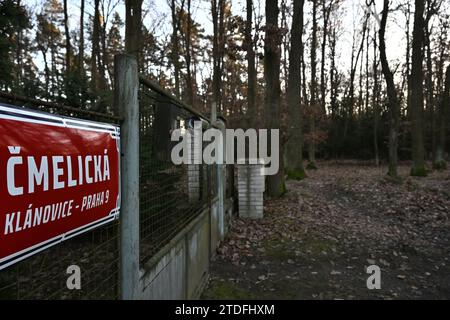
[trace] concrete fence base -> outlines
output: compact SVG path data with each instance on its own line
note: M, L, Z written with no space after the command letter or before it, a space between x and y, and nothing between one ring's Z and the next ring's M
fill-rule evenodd
M217 205L218 200L217 197L213 203L212 208L207 208L187 226L181 231L162 249L146 263L142 267L140 271L140 282L139 289L137 293L137 299L165 300L186 299L198 299L208 279L211 256L211 250L215 250L219 242L219 237L214 236L214 230L218 228L214 226L214 220L211 219L212 211ZM232 206L232 202L227 201ZM231 209L227 206L227 210Z

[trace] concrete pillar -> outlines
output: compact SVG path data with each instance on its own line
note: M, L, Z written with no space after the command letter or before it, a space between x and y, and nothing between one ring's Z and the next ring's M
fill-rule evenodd
M115 55L115 83L114 102L115 106L123 120L121 127L121 204L120 222L121 234L120 240L121 244L121 295L122 299L136 299L139 286L139 112L138 91L139 85L137 63L135 57L128 55Z
M263 195L265 187L264 182L266 177L262 174L265 166L261 163L255 164L245 164L237 165L238 173L238 194L239 216L243 218L259 219L263 217Z

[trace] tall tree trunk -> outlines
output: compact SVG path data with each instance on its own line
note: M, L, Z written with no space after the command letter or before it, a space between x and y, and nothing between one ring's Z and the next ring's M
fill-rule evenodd
M192 106L194 105L194 92L193 79L191 67L191 27L192 29L191 22L192 24L191 17L191 0L187 0L187 26L185 38L185 54L186 70L187 100L188 104Z
M66 78L69 73L70 73L71 69L71 56L72 58L71 49L71 43L69 27L69 23L68 18L69 20L68 13L67 0L64 0L63 7L64 5L64 21L65 39L66 59L65 64L66 62Z
M106 36L107 31L106 28L107 20L105 16L107 13L103 12L102 14L103 16L101 20L100 27L101 52L101 57L99 57L100 64L99 67L99 71L101 75L101 78L103 82L103 90L108 90L108 82L106 78L107 68L107 67L109 63L108 55L106 41L107 41Z
M447 168L447 164L444 158L444 155L446 143L447 128L448 118L448 111L450 108L450 66L447 67L445 82L445 87L441 100L439 110L439 134L437 144L436 153L436 157L434 161L434 168L439 170L443 170Z
M330 65L330 98L331 120L331 133L330 137L332 146L331 149L332 157L337 158L337 135L336 137L337 129L337 122L336 120L338 104L337 102L338 94L338 78L336 66L336 53L337 35L334 27L330 35Z
M47 98L48 101L50 97L49 91L50 89L50 71L48 63L47 53L47 49L41 51L43 56L44 65L44 69L45 87L45 94Z
M289 69L288 63L289 43L289 39L287 31L288 29L287 15L288 9L287 4L287 0L281 0L281 17L280 26L284 31L282 34L282 51L283 55L282 59L283 77L280 81L284 80L285 84L284 88L287 90L288 72L289 74L288 67ZM284 94L284 96L282 92L282 104L281 113L283 114L287 113L287 110L283 110L283 108L287 107L285 101L287 92Z
M95 0L94 5L94 18L92 36L92 43L91 66L91 86L93 91L97 96L97 100L95 104L95 111L100 112L105 111L107 104L106 98L104 94L103 94L106 89L105 67L103 63L103 60L101 52L102 34L102 28L100 8L100 0Z
M366 40L366 56L365 75L365 82L366 80L365 87L365 103L364 103L366 113L369 109L369 102L370 96L369 91L370 87L369 78L369 62L370 42L370 33L368 30Z
M85 0L81 0L80 13L80 21L79 42L78 63L78 67L79 77L81 80L81 78L84 73L84 16L85 4Z
M359 71L359 85L358 104L358 116L361 116L363 111L363 73L364 61L365 47L363 44L363 48L361 54L361 59ZM360 125L360 121L357 121L358 128ZM365 39L367 38L364 38L363 41L365 44Z
M373 48L374 52L373 53L373 73L374 81L373 86L372 105L374 117L374 147L375 165L379 167L379 154L378 137L379 115L379 96L378 73L377 49L377 35L374 31Z
M302 102L305 107L307 107L309 103L308 93L307 92L306 73L306 69L305 54L303 41L302 40L301 47L301 54L300 52L301 58L301 78L304 80L301 82L302 92Z
M301 63L301 46L303 30L303 14L304 0L293 0L293 11L291 35L291 42L289 56L289 71L287 89L287 100L289 116L288 115L289 129L288 134L289 136L286 148L286 170L289 176L294 179L303 179L305 175L303 164L303 148L301 102L301 77L300 73Z
M266 85L265 100L265 121L267 129L280 129L280 100L281 96L280 79L280 33L278 25L278 18L279 10L277 0L266 0L265 4L266 24L265 32L264 59L264 73ZM279 170L277 174L268 176L267 181L268 181L267 190L269 196L278 197L285 193L285 189L282 146L280 140L278 153L279 161ZM270 146L274 141L269 141Z
M317 80L316 76L317 66L316 56L317 42L317 0L312 0L313 4L313 14L312 21L313 25L312 29L311 50L311 86L309 111L309 130L310 128L309 137L308 160L309 162L307 168L310 169L317 169L315 156L316 154L316 144L315 140L316 136L316 117L315 117L317 109Z
M384 5L379 34L380 48L380 58L383 72L387 87L390 123L389 140L389 168L388 175L392 177L397 177L398 151L398 131L399 123L400 105L394 81L394 78L389 66L386 54L385 34L387 21L389 10L389 0L384 0Z
M409 105L411 119L412 149L412 154L413 166L411 170L411 176L426 176L425 162L424 158L423 123L422 125L423 115L423 100L424 96L423 75L423 58L424 30L425 26L424 17L424 0L415 0L414 28L413 31L412 56L411 81L411 90L410 107Z
M322 4L323 26L323 37L321 47L321 70L320 79L321 85L320 83L321 97L321 108L322 114L326 115L326 83L325 76L326 54L326 49L328 33L328 29L329 19L333 4L332 0L327 8L326 4L326 0L322 0Z
M99 85L98 60L100 48L99 46L100 42L100 29L99 4L100 0L95 0L94 5L94 17L92 35L92 42L91 65L91 85L93 92L97 92Z
M411 74L411 38L410 29L411 9L411 5L410 1L407 1L406 23L406 71L407 91L407 95L406 99L408 106L410 102L411 92L411 83L410 85L411 78L410 80Z
M126 14L125 31L125 51L129 54L134 55L139 62L140 47L141 38L142 30L142 4L143 0L126 0L125 3Z
M245 39L247 55L248 86L247 99L248 103L247 108L248 119L248 123L249 127L254 127L255 123L256 111L256 74L255 59L254 44L252 32L252 24L253 4L253 0L246 0L246 24Z
M425 28L425 39L426 61L426 67L427 69L425 81L426 81L426 100L427 112L429 116L430 124L430 129L429 131L431 139L431 159L435 159L436 153L436 129L435 106L434 92L433 75L433 66L431 49L430 30L428 30L428 25Z
M213 32L213 82L212 87L213 102L216 106L216 108L220 111L222 106L221 87L222 71L222 67L224 39L224 22L225 0L211 0L212 8Z
M86 94L85 70L84 61L84 20L85 0L81 0L80 9L80 23L79 38L78 57L77 61L78 81L80 81L80 92L79 90L80 98L80 107L83 108L85 104Z
M171 56L172 62L174 69L175 93L176 97L180 98L180 82L179 80L180 76L179 53L178 33L179 27L179 19L177 15L176 9L176 5L175 0L171 0L172 27L172 49Z
M22 52L23 40L23 33L24 33L22 28L20 28L17 33L16 38L16 53L15 51L16 57L16 66L17 64L16 71L16 75L17 87L22 87L23 62ZM17 7L20 8L21 6L21 1L19 0L17 2ZM19 20L19 15L18 18Z
M336 48L337 38L336 31L334 28L330 36L330 57L331 61L330 68L330 84L331 88L330 89L331 92L330 97L330 104L332 116L333 117L335 116L337 107L337 86L338 86L337 82L336 59Z
M350 107L349 114L350 118L353 114L355 101L355 86L354 84L360 57L362 53L364 48L364 44L366 35L368 22L368 18L366 16L363 26L361 42L361 43L355 58L354 53L352 49L352 57L350 75L350 82L349 93L350 103L349 101ZM353 48L356 47L354 43Z

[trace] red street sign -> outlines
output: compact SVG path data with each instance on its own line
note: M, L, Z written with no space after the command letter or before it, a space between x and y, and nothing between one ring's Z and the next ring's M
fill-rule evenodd
M11 106L0 104L0 270L47 248L118 218L120 209L119 157L120 135L119 127L112 125L69 118L17 108Z

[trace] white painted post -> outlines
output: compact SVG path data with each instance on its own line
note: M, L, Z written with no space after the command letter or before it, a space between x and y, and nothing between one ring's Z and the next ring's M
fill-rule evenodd
M127 300L136 298L139 286L139 113L138 90L139 85L137 63L135 57L128 55L122 54L115 56L115 87L114 100L115 108L123 119L121 127L121 211L120 215L121 239L121 298Z

